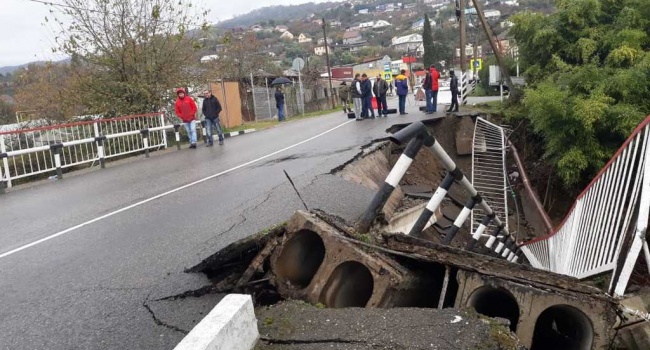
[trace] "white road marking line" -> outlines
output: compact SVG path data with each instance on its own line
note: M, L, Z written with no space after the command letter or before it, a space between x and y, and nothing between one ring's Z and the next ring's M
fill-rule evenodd
M157 195L106 214L72 227L46 237L40 239L7 252L0 254L1 259L52 239L68 233L80 228L102 220L152 201L204 182L211 179L221 176L278 154L287 150L291 149L315 139L331 132L347 124L356 121L352 119L312 137L287 147L234 167L216 174L204 178L163 193Z

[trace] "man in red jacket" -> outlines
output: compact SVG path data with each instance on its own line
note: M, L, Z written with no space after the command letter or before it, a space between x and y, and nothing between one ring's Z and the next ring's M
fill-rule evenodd
M176 91L178 97L175 104L175 113L182 121L190 139L190 148L195 149L197 141L196 124L196 118L197 107L193 99L187 95L183 88L178 88Z
M430 67L431 83L432 81L431 90L431 98L432 112L436 112L437 110L437 99L439 88L439 84L440 74L435 67L435 65L431 65Z

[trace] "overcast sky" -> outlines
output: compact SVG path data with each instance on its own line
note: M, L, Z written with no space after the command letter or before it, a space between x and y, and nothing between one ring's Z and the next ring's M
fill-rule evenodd
M44 25L44 18L49 15L49 6L30 0L0 0L0 52L0 66L18 65L39 60L57 60L65 57L53 54L51 49L54 45L55 27L51 24ZM243 14L257 8L273 5L288 5L312 2L325 2L325 0L252 0L237 1L223 0L191 0L197 4L209 4L210 13L208 18L210 22L228 19L238 14ZM42 0L46 2L61 3L63 0Z

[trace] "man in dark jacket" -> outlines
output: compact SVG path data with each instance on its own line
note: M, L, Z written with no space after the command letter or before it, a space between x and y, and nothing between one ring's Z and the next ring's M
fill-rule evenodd
M449 70L451 71L449 73L451 78L450 87L450 91L452 96L452 100L451 104L449 108L446 112L458 112L459 110L458 100L458 96L460 93L458 85L458 80L453 70Z
M285 97L281 87L277 85L276 91L274 96L276 101L276 106L278 110L278 121L283 122L285 119L284 107Z
M386 99L387 101L386 95L388 91L388 83L384 80L382 78L381 74L378 74L373 88L373 92L375 95L377 100L378 116L380 117L382 116L387 117L388 112Z
M425 71L425 78L422 84L422 88L423 87L425 91L426 109L426 114L432 114L433 112L433 108L431 103L432 95L431 87L432 85L431 75L430 71Z
M408 93L408 80L405 75L406 71L401 69L401 73L395 78L395 85L399 99L399 114L402 115L408 114L405 111L406 100Z
M366 118L375 119L374 109L372 107L372 84L365 73L361 77L361 90L362 106L362 110L361 114L362 118ZM367 115L370 110L370 116Z
M213 146L213 136L212 132L213 126L217 133L219 141L219 145L224 145L224 138L221 126L220 125L219 114L222 110L222 107L216 96L212 95L211 90L206 90L204 93L204 99L202 107L202 112L205 117L206 129L207 136L208 140L207 147Z
M361 74L357 73L351 85L350 90L350 95L352 99L354 107L354 111L355 115L357 121L362 119L361 113L362 113L361 85L360 75Z

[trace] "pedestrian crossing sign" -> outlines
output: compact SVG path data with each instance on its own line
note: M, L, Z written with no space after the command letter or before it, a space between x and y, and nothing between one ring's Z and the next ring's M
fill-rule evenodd
M384 80L387 81L392 81L392 75L389 73L384 73Z
M478 59L471 59L470 62L470 66L474 69L478 71L480 71L482 68L482 59L480 58L476 58Z

